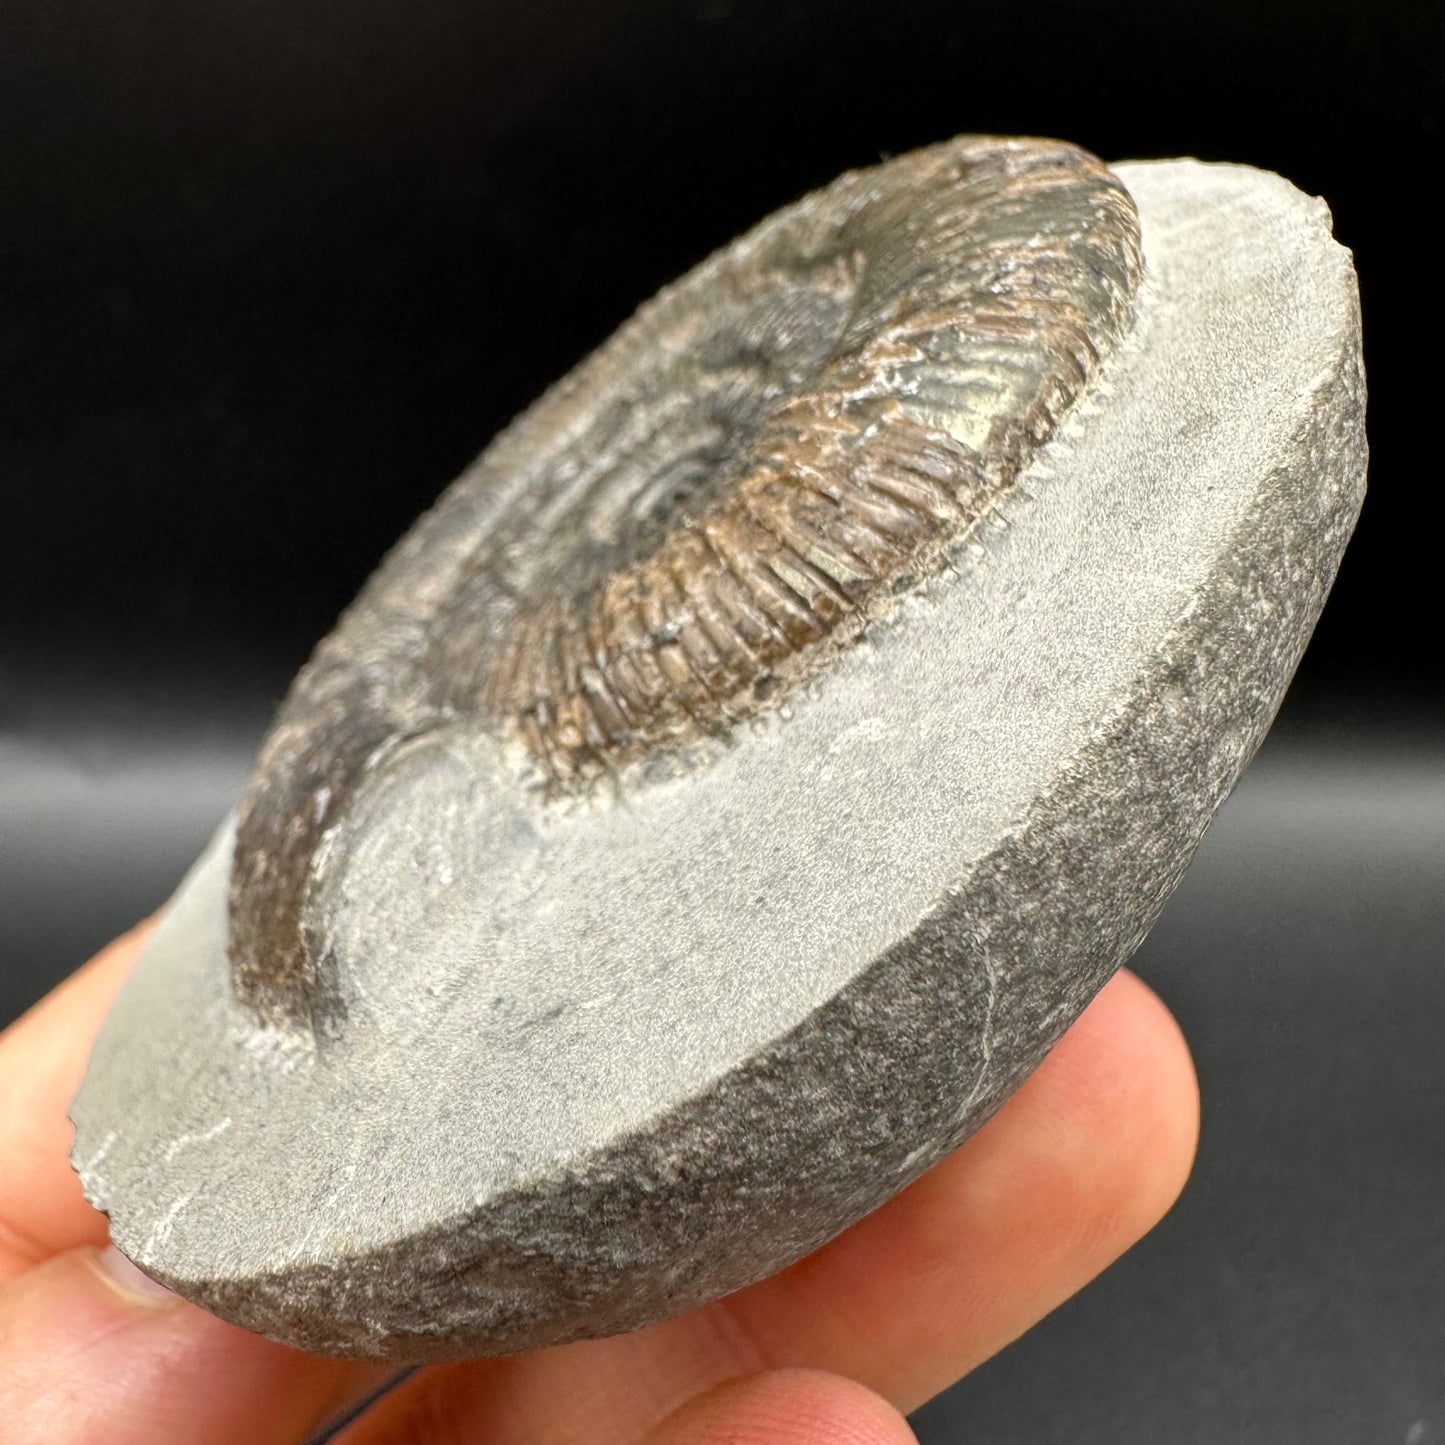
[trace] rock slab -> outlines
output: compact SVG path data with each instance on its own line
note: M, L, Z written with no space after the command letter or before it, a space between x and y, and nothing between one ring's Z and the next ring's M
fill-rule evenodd
M402 1361L501 1353L634 1328L745 1285L807 1253L915 1178L990 1117L1145 935L1269 724L1316 621L1361 503L1366 456L1356 287L1348 254L1331 240L1325 206L1260 171L1179 161L1115 167L1138 207L1145 265L1133 326L1089 389L952 566L836 662L824 680L694 770L657 777L627 803L543 816L503 790L496 742L463 735L401 759L363 801L365 823L329 911L332 946L356 961L346 1029L330 1042L264 1027L237 1001L227 964L227 879L235 829L228 823L181 887L106 1025L74 1109L76 1168L121 1248L145 1270L224 1317L306 1349Z

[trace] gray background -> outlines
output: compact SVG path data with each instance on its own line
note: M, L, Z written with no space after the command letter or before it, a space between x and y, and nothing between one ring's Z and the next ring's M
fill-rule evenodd
M1164 1226L1098 1283L917 1418L925 1442L1445 1443L1445 968L1445 805L1438 537L1423 521L1438 483L1438 370L1417 360L1433 315L1435 249L1421 197L1438 190L1445 8L1415 0L1102 0L1091 6L933 0L410 0L154 0L146 6L7 0L0 17L0 717L0 1019L12 1016L115 932L161 902L230 800L284 683L388 544L501 423L614 327L636 303L727 237L840 169L965 130L1065 135L1109 157L1191 154L1275 168L1327 200L1360 268L1371 391L1372 492L1338 585L1282 719L1136 963L1183 1020L1204 1083L1204 1136L1194 1181Z

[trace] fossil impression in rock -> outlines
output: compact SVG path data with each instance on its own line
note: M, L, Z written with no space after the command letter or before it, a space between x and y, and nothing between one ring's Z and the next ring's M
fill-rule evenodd
M1260 171L1179 161L1113 167L1059 142L966 137L850 174L773 216L663 292L498 438L395 549L293 684L241 802L177 894L102 1033L74 1111L76 1167L122 1249L149 1273L225 1317L308 1349L417 1361L504 1352L640 1326L749 1283L818 1246L958 1145L1021 1082L1144 935L1270 721L1321 607L1361 501L1366 450L1354 277L1322 205Z

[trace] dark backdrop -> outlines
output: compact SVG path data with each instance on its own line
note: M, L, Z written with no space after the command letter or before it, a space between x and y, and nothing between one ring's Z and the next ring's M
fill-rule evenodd
M390 541L497 428L664 281L774 207L847 167L964 130L1060 134L1111 158L1189 154L1272 167L1327 199L1360 267L1371 391L1372 495L1283 721L1139 962L1192 1034L1206 1091L1205 1141L1195 1184L1164 1229L1100 1284L919 1419L925 1441L1445 1441L1445 1139L1442 1049L1445 821L1436 535L1425 524L1440 467L1419 437L1436 423L1439 380L1415 338L1439 327L1439 259L1428 209L1439 186L1442 8L1398 0L1246 0L1004 4L945 0L219 0L110 5L91 0L4 0L0 29L0 1023L164 893L229 801L267 714L295 667Z

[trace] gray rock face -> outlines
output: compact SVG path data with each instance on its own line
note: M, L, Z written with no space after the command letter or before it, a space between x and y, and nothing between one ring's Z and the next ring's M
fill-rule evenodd
M1151 926L1214 812L1262 739L1317 617L1362 500L1365 448L1355 278L1321 203L1260 172L1183 161L1114 167L1137 206L1144 270L1122 281L1132 317L1049 432L938 550L774 706L616 758L588 786L559 789L529 771L527 738L493 726L448 726L392 748L355 786L306 899L305 1007L272 1009L233 959L230 888L237 829L227 823L175 898L103 1032L75 1108L75 1167L122 1249L144 1269L225 1317L308 1349L414 1361L504 1352L635 1327L742 1286L810 1251L901 1188L977 1128L1028 1074Z

